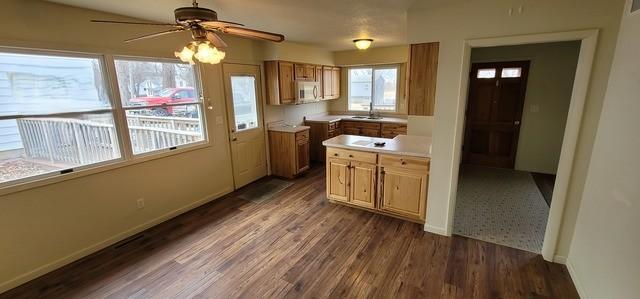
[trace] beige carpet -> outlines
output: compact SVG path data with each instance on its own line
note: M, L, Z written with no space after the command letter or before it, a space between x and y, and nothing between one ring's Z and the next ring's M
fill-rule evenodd
M505 169L463 165L461 169L457 195L454 223L454 234L455 234L537 253L541 252L549 209L542 195L536 185L530 173Z

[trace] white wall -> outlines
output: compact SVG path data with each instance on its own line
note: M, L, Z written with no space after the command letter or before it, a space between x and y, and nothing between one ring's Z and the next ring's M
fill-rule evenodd
M580 41L564 42L496 47L478 48L472 50L471 63L526 60L530 61L526 94L523 107L519 139L515 161L515 169L525 171L552 174L556 175L573 86L580 46Z
M603 106L573 240L569 255L568 266L583 298L638 298L640 291L640 171L640 160L637 156L640 152L640 41L640 10L630 16L629 7L632 1L628 3L622 23L608 87Z
M557 251L558 255L566 256L573 232L573 227L584 185L584 181L606 85L617 34L623 0L602 1L596 0L574 1L570 0L548 1L497 0L493 1L448 1L436 7L429 7L430 1L417 1L408 12L408 43L440 42L438 77L436 96L432 161L426 229L440 233L450 232L457 184L457 165L460 155L458 132L462 131L462 116L458 112L460 105L465 105L460 99L462 75L464 40L468 39L599 28L600 34L577 149ZM519 5L524 9L518 14ZM509 16L510 8L513 14Z

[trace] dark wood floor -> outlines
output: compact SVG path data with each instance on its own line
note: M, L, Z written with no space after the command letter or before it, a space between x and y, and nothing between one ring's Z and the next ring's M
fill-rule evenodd
M579 298L564 266L545 262L539 255L462 237L444 237L424 232L420 225L329 203L325 199L324 168L317 167L275 198L258 203L242 200L236 197L242 190L166 222L145 232L142 237L117 248L111 247L1 295L0 298L182 298L189 297L212 298L291 298L314 297L351 298L377 297L382 298Z

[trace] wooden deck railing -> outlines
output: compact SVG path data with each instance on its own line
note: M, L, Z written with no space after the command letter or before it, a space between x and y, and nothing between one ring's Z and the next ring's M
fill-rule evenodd
M115 128L112 124L100 123L91 121L61 118L24 118L17 121L26 156L32 159L48 161L52 163L71 165L83 165L105 161L120 157L120 151L118 145ZM129 130L133 150L135 154L167 148L198 141L203 139L199 119L183 118L171 118L148 116L128 116Z

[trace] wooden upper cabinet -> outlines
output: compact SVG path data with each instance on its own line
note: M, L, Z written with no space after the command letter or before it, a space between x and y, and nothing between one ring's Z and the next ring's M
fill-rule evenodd
M336 67L332 67L332 98L339 98L340 96L340 68Z
M324 66L322 71L323 75L323 92L325 100L336 99L340 97L340 68L336 67Z
M301 80L305 79L305 66L302 64L294 64L295 72L295 79L297 80Z
M319 82L321 87L320 94L320 98L324 100L335 99L339 97L340 79L340 68L331 66L325 66L310 64L275 60L275 61L264 61L265 73L265 83L267 95L267 105L295 104L296 87L295 84L296 80L314 81Z
M434 116L435 97L437 78L439 42L432 43L412 44L410 48L408 75L408 86L407 90L408 102L408 115Z
M321 88L320 89L320 98L323 99L324 99L324 94L323 81L324 83L323 74L323 67L321 66L315 66L314 70L315 74L315 81L319 83Z
M278 77L280 93L279 98L279 102L283 104L291 104L295 103L295 89L294 64L289 62L282 62L282 61L278 63L279 66Z

